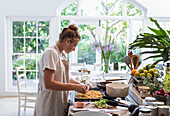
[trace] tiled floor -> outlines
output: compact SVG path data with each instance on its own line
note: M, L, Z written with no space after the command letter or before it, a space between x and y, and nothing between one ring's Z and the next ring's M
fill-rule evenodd
M18 116L18 98L16 97L0 97L0 116ZM22 109L21 107L21 111L20 116L33 116L34 109L30 108L27 108L25 112L23 107Z

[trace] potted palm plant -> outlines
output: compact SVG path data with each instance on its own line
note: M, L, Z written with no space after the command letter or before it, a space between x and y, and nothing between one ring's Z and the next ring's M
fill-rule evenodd
M152 58L157 58L159 59L155 61L152 65L156 65L158 62L163 61L164 63L169 60L170 60L169 56L170 54L170 30L165 30L161 28L157 21L158 20L155 20L151 18L150 17L150 21L154 23L157 27L159 29L153 29L155 28L148 27L153 33L154 34L150 33L139 34L134 42L129 44L130 45L129 49L132 50L136 49L137 48L154 48L153 50L149 51L143 51L138 54L142 54L140 55L145 54L154 54L152 55L151 55L144 59L142 60L146 60Z

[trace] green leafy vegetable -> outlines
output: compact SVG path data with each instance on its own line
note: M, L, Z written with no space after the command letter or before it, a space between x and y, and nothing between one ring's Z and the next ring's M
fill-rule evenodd
M105 99L100 99L99 101L95 101L94 104L95 107L100 108L107 108L109 106L105 103L109 100Z

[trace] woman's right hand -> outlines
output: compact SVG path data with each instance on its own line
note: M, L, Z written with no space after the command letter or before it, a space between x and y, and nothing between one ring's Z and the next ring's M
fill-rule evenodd
M74 85L76 86L75 89L76 92L83 93L84 94L88 92L89 88L89 86L88 85L76 84L78 85Z

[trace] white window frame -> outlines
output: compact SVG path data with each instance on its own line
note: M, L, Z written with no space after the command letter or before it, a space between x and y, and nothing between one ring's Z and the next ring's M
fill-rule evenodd
M145 23L148 23L149 19L145 16L147 16L147 8L146 8L142 5L136 1L134 0L123 0L123 3L122 16L99 16L95 17L89 16L80 16L80 10L81 4L80 0L76 0L77 2L77 12L76 16L61 16L61 11L66 7L71 4L75 2L75 0L66 0L63 4L58 7L56 11L56 16L59 22L61 21L59 20L70 20L71 22L72 24L72 22L77 23L73 21L80 20L87 20L91 21L96 20L125 20L129 22L129 28L128 32L129 31L127 40L127 44L131 43L132 41L133 43L133 40L129 38L132 38L132 28L133 20L141 20L143 24L143 28L142 26L143 33L145 28L146 30L146 26ZM142 11L143 15L144 16L127 16L127 7L126 7L128 2L134 5ZM97 59L96 59L96 63L101 63L101 60L97 60L98 58L99 59L100 58L101 59L101 57L99 53L100 52L96 52L96 57ZM70 58L75 60L72 62L77 62L77 52L75 52L74 55L70 56L73 58ZM100 27L98 31L99 33L100 31ZM61 31L58 31L58 35L60 32ZM60 27L59 28L60 30ZM127 51L128 53L128 50Z
M57 38L54 38L56 31L52 30L57 28L57 26L51 23L54 23L56 19L54 18L56 17L28 17L12 16L7 16L6 19L6 35L5 44L6 52L5 50L6 62L6 73L5 71L6 76L5 80L6 84L5 82L6 88L5 86L6 92L17 92L17 86L13 86L12 71L13 71L12 66L13 68L12 59L13 43L12 39L11 39L13 35L12 30L12 22L15 21L37 21L35 22L42 21L49 21L49 46L55 44L54 42L57 41ZM38 52L34 53L27 53L30 55L34 54L36 55L40 55L40 53L36 53ZM30 89L35 89L35 87L30 87ZM36 72L38 71L36 66ZM24 54L28 54L26 53L21 53ZM37 38L36 41L38 41ZM36 38L38 37L33 37Z

